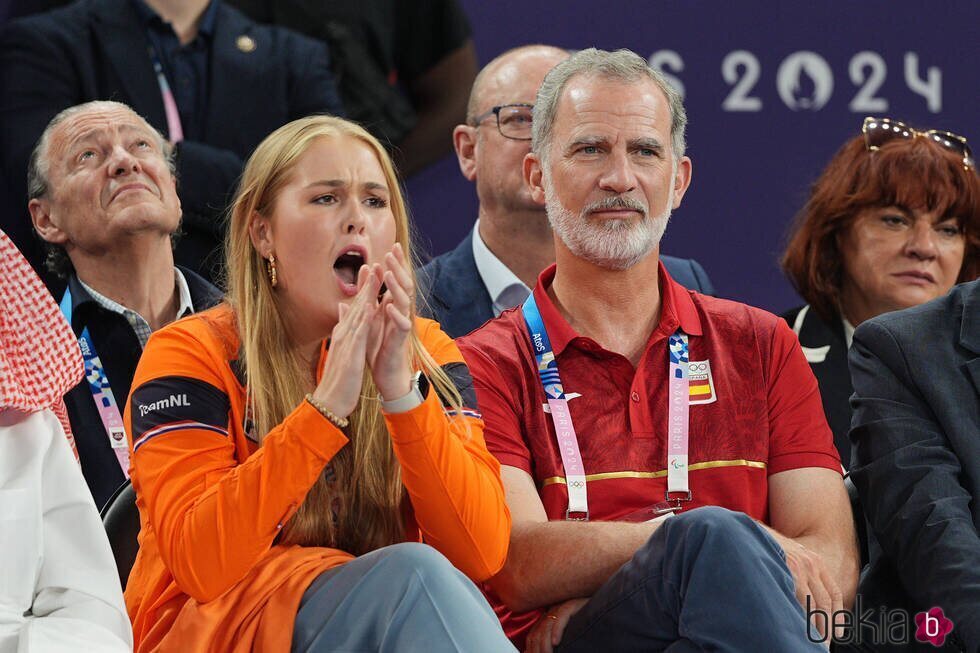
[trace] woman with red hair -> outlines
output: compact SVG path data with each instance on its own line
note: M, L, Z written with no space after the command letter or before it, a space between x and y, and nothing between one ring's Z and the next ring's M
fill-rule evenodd
M865 118L863 133L845 142L813 186L810 197L796 220L782 262L783 269L807 304L783 315L799 336L805 354L818 381L824 409L845 469L850 463L850 444L847 437L852 415L848 400L853 391L847 365L847 353L855 326L879 314L918 305L947 293L956 284L980 276L980 187L972 154L964 137L943 131L918 131L891 119Z

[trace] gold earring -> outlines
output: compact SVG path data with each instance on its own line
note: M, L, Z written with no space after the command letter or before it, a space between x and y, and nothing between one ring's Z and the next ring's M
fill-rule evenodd
M271 287L275 288L277 285L277 273L276 262L274 254L270 254L270 255L266 263L267 273L270 283Z

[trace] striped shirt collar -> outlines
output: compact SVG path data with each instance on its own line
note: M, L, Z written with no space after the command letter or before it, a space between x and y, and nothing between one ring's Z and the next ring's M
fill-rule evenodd
M78 282L97 304L109 311L123 316L133 329L142 347L145 347L152 331L147 321L138 313L106 297L88 285L78 278ZM175 284L179 297L179 304L176 318L178 319L194 312L193 303L188 284L182 272L175 266Z

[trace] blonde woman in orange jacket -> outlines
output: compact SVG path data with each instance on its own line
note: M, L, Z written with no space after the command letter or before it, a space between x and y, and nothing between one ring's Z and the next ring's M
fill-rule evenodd
M380 144L357 124L319 115L289 123L266 138L248 161L231 214L227 246L228 303L175 323L153 335L138 366L125 416L132 447L132 476L141 516L140 550L125 593L138 652L159 651L512 650L493 613L473 583L491 577L504 563L510 527L496 460L486 451L470 375L454 343L431 321L416 317L407 214L390 159Z

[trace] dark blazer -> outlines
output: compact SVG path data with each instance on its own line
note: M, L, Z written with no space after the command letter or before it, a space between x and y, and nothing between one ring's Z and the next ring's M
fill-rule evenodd
M843 325L840 317L836 314L829 323L821 317L810 306L802 306L781 315L796 332L819 386L824 412L834 437L834 442L845 470L850 468L851 446L848 436L852 415L849 399L853 391L847 360L848 353Z
M68 283L72 301L72 329L77 337L87 327L108 379L121 414L124 409L142 349L140 343L129 322L121 315L107 310L97 303L78 281L73 274ZM64 396L83 474L97 504L100 509L125 479L110 445L88 384L84 379ZM222 295L217 288L190 270L180 267L190 291L194 311L207 309L221 301Z
M473 256L471 231L455 249L437 257L417 270L418 281L419 315L437 320L445 332L454 338L465 335L494 317L492 300L480 276ZM673 279L688 288L706 294L714 294L714 289L704 269L694 260L662 256L661 259Z
M212 39L204 139L198 142L184 141L176 147L178 190L182 203L184 232L176 251L176 261L213 279L212 266L221 264L218 249L224 234L222 215L246 159L258 143L274 129L294 119L318 112L339 113L341 106L330 71L326 45L280 28L257 24L230 7L219 5ZM157 79L147 52L148 40L130 0L81 0L65 7L9 22L0 33L0 155L9 190L0 224L38 269L41 260L38 242L33 238L26 206L26 172L30 151L52 117L69 106L97 99L110 99L126 103L166 136L167 121Z
M911 309L881 315L860 325L855 333L849 360L855 388L852 439L854 446L851 476L858 490L871 531L870 564L858 586L866 608L905 608L917 612L939 606L954 624L953 637L969 652L980 651L980 420L980 280L955 287L948 295Z

